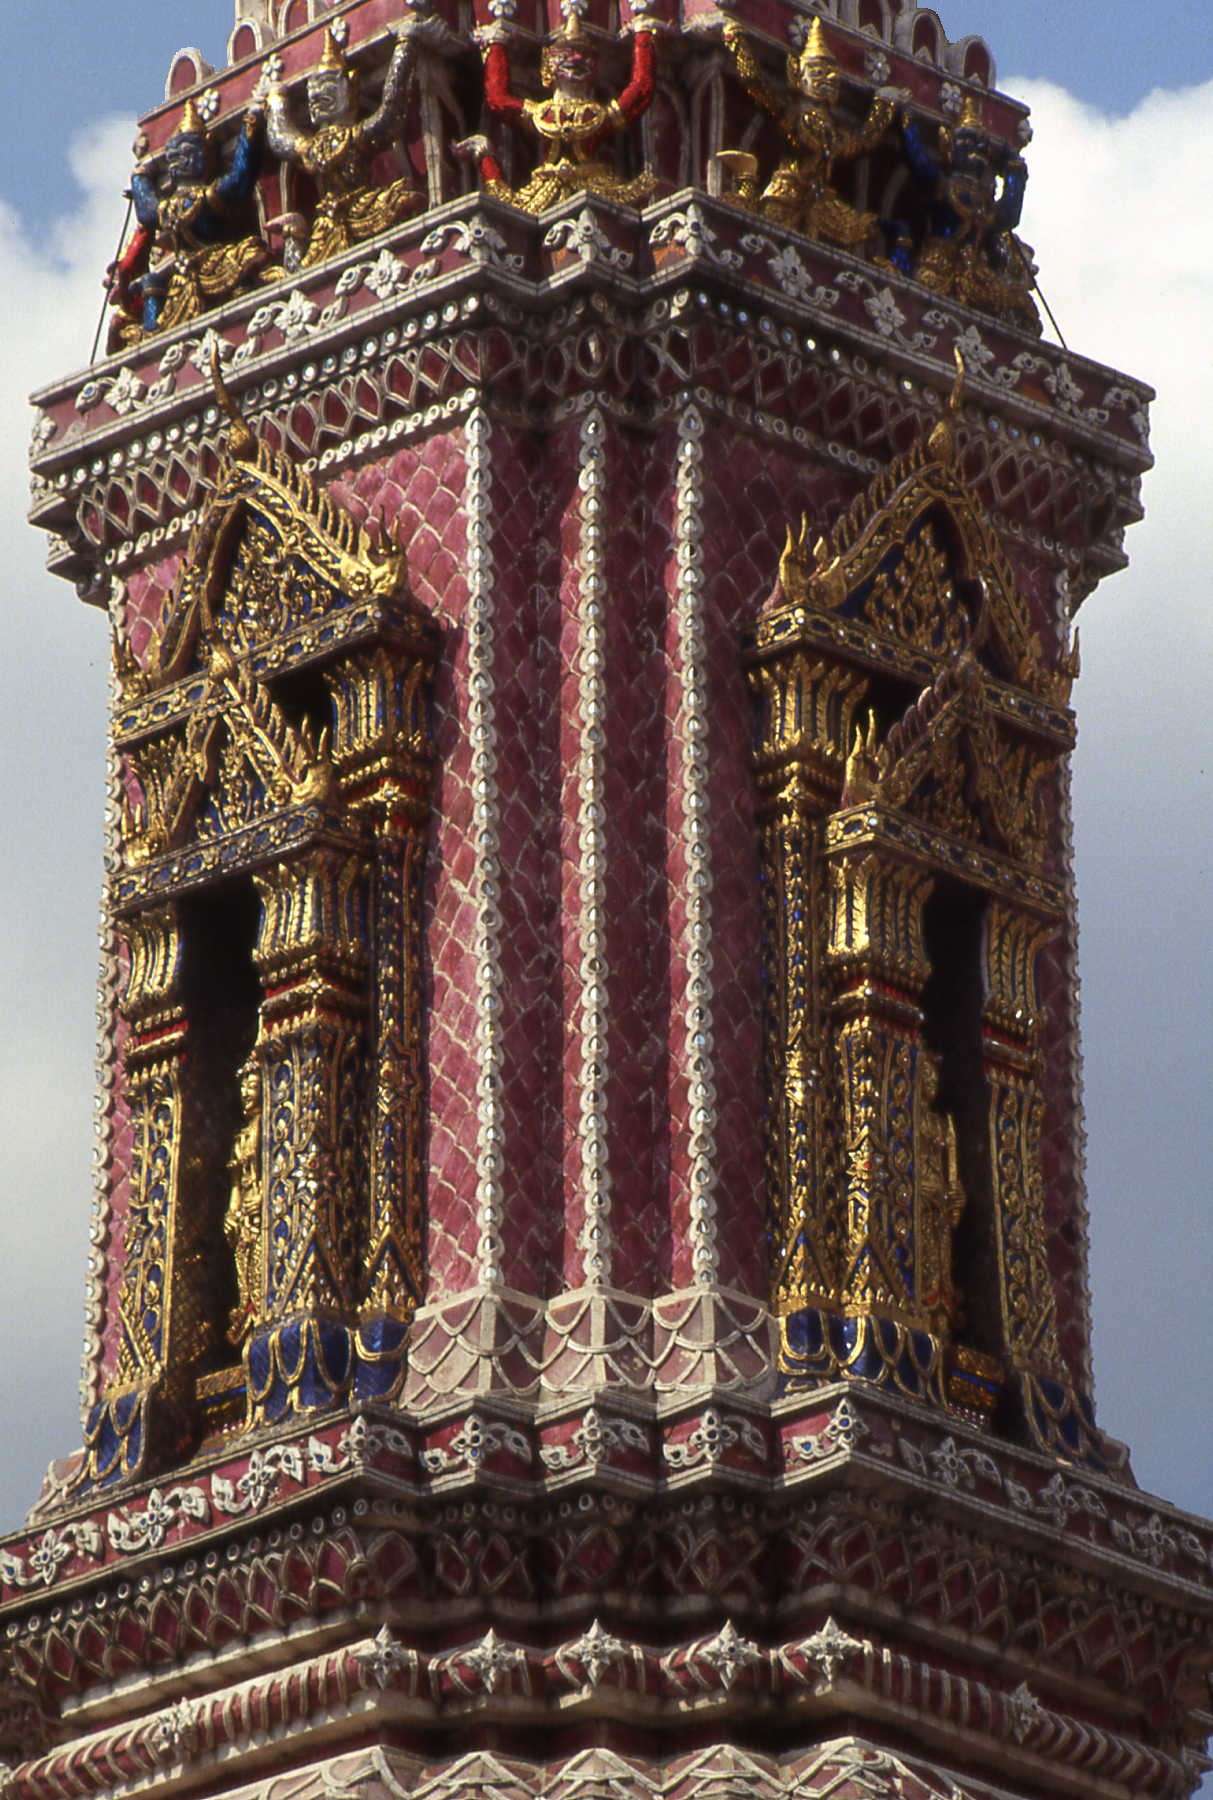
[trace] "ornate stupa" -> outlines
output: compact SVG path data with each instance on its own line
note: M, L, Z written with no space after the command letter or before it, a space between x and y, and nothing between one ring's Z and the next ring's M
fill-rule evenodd
M1076 610L1123 557L1147 456L1143 384L1042 339L1034 254L1019 236L1029 128L980 39L948 40L934 12L893 1L641 0L437 0L239 0L224 69L180 51L148 116L104 358L37 395L33 509L55 568L110 617L114 641L98 1175L82 1430L0 1556L6 1800L233 1794L263 1799L856 1800L1171 1800L1200 1780L1213 1666L1213 1531L1143 1492L1092 1408L1069 795Z

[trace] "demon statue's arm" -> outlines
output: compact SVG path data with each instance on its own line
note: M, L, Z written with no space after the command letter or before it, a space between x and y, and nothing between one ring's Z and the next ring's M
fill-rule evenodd
M751 100L778 122L782 130L794 140L794 129L788 117L789 109L787 96L771 87L755 57L745 34L735 22L730 20L724 25L723 38L732 56L740 80Z

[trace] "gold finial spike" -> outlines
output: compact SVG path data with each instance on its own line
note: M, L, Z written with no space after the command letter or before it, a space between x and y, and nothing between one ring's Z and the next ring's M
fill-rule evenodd
M345 58L331 27L325 30L322 55L316 67L318 71L343 73L348 73Z
M254 459L256 450L256 440L229 391L223 377L218 342L212 346L211 365L211 379L217 402L229 420L228 453L235 461L249 461Z
M824 24L820 16L815 15L810 25L801 56L802 63L823 61L832 63L837 62L825 32Z
M171 136L188 135L206 135L206 127L198 109L195 99L191 97L187 101L177 124L173 129Z
M981 103L975 94L970 92L966 95L963 107L957 122L957 129L966 129L984 134L985 124Z
M564 42L579 42L586 37L579 12L570 8L566 15L560 31L556 35L557 39Z

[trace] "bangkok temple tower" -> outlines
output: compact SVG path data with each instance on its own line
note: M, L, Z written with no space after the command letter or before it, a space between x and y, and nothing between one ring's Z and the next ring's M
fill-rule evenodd
M0 1549L3 1800L226 1794L269 1800L860 1800L1145 1800L1189 1794L1204 1769L1213 1664L1213 1531L1144 1494L1092 1411L1069 803L1075 610L1123 557L1147 462L1145 387L1041 340L1032 249L1021 239L1026 111L997 90L990 52L904 0L621 0L240 0L223 70L180 51L137 143L132 231L112 271L107 354L37 397L33 506L55 569L111 619L113 654L98 1153L81 1449L55 1466L25 1527Z

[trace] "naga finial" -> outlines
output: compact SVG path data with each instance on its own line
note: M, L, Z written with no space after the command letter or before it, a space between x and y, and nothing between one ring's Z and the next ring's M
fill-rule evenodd
M218 404L230 422L227 447L229 455L236 461L252 461L256 452L256 439L227 387L222 371L218 341L212 345L210 370L212 385Z
M954 345L954 357L956 373L945 408L944 417L935 424L928 437L928 449L935 458L942 461L951 459L955 452L955 443L952 422L958 415L964 394L967 374L967 365L959 345Z

